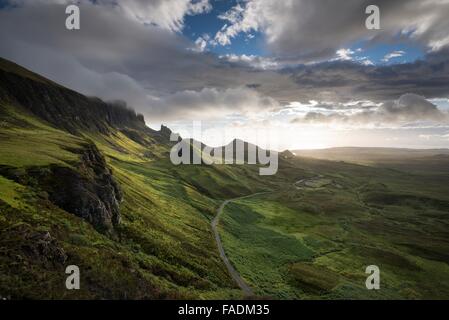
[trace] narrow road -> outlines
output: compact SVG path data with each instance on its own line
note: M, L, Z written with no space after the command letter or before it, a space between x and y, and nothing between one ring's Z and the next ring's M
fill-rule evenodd
M220 256L234 281L235 281L242 290L246 296L254 295L253 290L246 283L235 268L233 267L225 253L218 230L219 219L223 212L224 207L231 202L256 196L258 195L270 193L271 192L261 192L241 197L227 200L224 201L217 210L217 213L213 220L212 219L211 225L215 238ZM313 178L307 178L297 181L292 185L297 188L297 184L301 184L308 180L315 179ZM320 175L316 177L321 177Z
M219 220L225 206L230 202L242 199L253 197L257 195L266 193L268 192L261 192L250 195L224 201L217 210L217 213L211 223L212 228L220 255L229 272L231 276L238 285L241 288L245 295L249 296L253 295L252 289L248 286L240 275L235 269L230 262L228 258L225 253L221 240L217 227L219 223Z

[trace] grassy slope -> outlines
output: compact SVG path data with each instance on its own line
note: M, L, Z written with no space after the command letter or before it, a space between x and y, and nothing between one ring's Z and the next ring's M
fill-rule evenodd
M0 104L0 295L21 298L229 298L241 296L226 271L218 255L209 224L221 200L271 189L271 194L245 199L226 207L220 228L226 250L231 260L258 294L286 298L449 298L448 242L449 182L445 157L434 157L435 164L423 166L422 162L414 163L412 173L404 173L396 170L301 158L281 162L279 173L274 177L260 177L255 166L172 166L168 159L168 146L148 136L145 147L114 129L107 135L84 132L81 136L71 135L37 119L16 105ZM121 205L122 222L118 230L118 238L105 237L83 220L56 207L48 199L48 195L32 183L16 183L1 173L7 168L23 175L31 168L42 170L51 165L74 167L79 160L79 155L70 151L81 147L87 141L93 141L105 156L124 192L124 201ZM370 264L380 265L382 274L382 291L369 293L364 287L364 267ZM66 291L64 269L69 263L79 265L82 272L81 291ZM293 182L303 178L313 178L319 174L334 182L318 188L294 189ZM23 77L51 86L55 84L19 67L0 61L0 67ZM405 169L410 164L394 160L395 168ZM67 261L61 262L58 254L62 249L67 255ZM41 247L48 232L51 236L51 244Z
M447 231L449 214L449 195L446 187L449 179L443 176L435 180L433 175L414 175L391 170L301 158L296 161L298 167L324 175L335 183L321 188L303 188L285 187L272 194L241 200L226 207L221 230L224 244L228 255L238 270L258 294L282 298L374 298L449 298L449 235ZM365 289L365 267L374 264L381 268L381 291L369 291Z
M147 298L182 297L186 298L239 297L240 293L235 287L219 258L209 224L221 199L231 195L241 195L259 190L264 187L258 180L241 183L236 179L242 175L254 175L256 168L243 168L208 167L201 170L193 166L173 167L167 160L168 147L155 142L150 159L144 155L147 149L117 131L108 136L87 133L84 137L76 137L47 125L16 106L0 105L2 124L0 131L0 168L8 167L25 174L26 170L32 167L44 168L50 165L73 166L78 160L78 155L67 151L66 147L79 148L85 140L94 141L105 156L124 192L124 201L121 205L122 221L119 230L121 241L116 241L100 234L82 220L52 205L37 187L20 185L0 175L0 274L0 295L36 298ZM48 231L57 240L58 244L69 256L65 265L76 264L83 270L84 280L81 291L68 291L64 289L64 269L62 264L56 265L42 257L37 258L25 248L34 246L30 242L34 236Z
M138 128L127 128L121 131L108 125L100 119L95 119L102 128L108 127L107 134L83 130L75 136L56 128L32 115L16 103L9 102L8 94L6 90L0 105L0 296L35 298L227 298L240 296L219 257L210 227L210 222L220 202L228 197L239 196L270 188L271 181L267 182L258 176L257 168L242 166L212 166L208 167L188 166L175 167L168 161L169 146L149 131L145 132ZM77 170L80 155L73 150L81 149L86 142L94 142L105 157L124 193L124 200L120 207L122 218L116 237L110 238L98 233L85 221L54 206L40 187L27 173L30 169L45 172L49 166L65 166ZM50 91L57 96L48 96L54 108L67 100L72 104L64 115L50 114L51 118L62 116L64 120L76 113L76 101L87 103L83 97L10 62L0 59L0 69L10 75L7 81L16 81L26 90L37 90L32 103L44 110L48 107L40 98ZM83 272L81 291L66 291L64 285L64 265L77 264ZM67 253L67 261L58 263L58 251ZM11 172L20 177L19 184L7 178ZM130 135L137 137L136 141L129 139ZM47 231L52 240L48 242ZM42 86L32 86L37 82Z

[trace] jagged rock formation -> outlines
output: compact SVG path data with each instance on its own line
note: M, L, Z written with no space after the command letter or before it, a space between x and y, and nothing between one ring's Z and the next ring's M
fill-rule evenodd
M168 139L170 139L171 134L172 132L167 126L161 125L160 133L162 137L164 137Z
M94 226L100 232L112 233L114 229L120 222L120 215L119 204L122 200L122 192L111 171L107 166L104 158L94 144L86 146L81 155L81 161L76 171L69 167L51 166L49 172L38 170L29 173L36 178L41 186L49 195L49 200L66 211L74 214L84 219Z
M89 222L99 232L110 234L114 234L115 228L120 222L120 214L119 205L123 198L121 188L114 178L111 171L108 167L103 156L94 144L89 144L80 150L69 150L80 154L80 162L73 164L73 167L54 165L46 167L31 167L24 172L13 168L1 167L0 174L24 185L29 185L42 190L46 198L55 205L66 211L82 218Z

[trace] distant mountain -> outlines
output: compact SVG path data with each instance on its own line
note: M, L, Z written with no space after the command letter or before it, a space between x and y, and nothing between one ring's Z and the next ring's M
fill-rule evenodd
M308 150L295 150L294 153L305 157L311 157L321 159L344 161L368 161L382 159L396 159L399 157L405 158L428 157L443 154L449 155L449 149L414 149L398 148L354 147L338 147L336 148Z
M407 171L421 171L446 172L449 168L449 149L417 149L395 148L383 148L351 147L334 148L311 150L295 150L294 152L297 156L336 161L342 161L366 165L373 165L394 168Z

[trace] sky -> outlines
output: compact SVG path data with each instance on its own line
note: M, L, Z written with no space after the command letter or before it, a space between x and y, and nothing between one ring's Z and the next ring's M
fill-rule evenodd
M216 147L237 138L277 150L319 148L346 146L422 148L449 148L449 0L386 0L376 1L354 0L119 0L0 0L0 55L79 92L112 101L120 100L144 115L148 126L158 128L164 123L184 137L192 137ZM80 30L67 30L65 8L74 2L80 9ZM364 24L368 16L365 11L368 5L377 5L380 11L380 30L368 30Z

